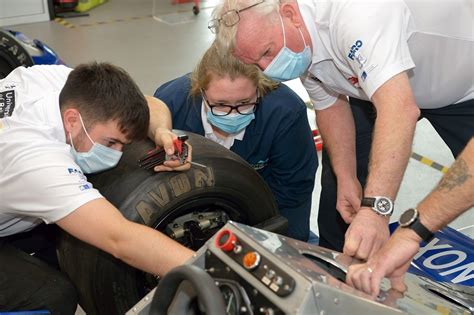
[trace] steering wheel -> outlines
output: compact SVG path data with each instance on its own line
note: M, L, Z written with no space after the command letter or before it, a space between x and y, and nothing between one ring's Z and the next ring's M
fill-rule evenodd
M198 301L205 307L206 315L222 315L227 313L222 295L211 276L203 270L193 265L183 265L175 268L165 275L160 281L155 292L150 309L150 314L163 315L169 314L168 309L173 301L178 292L177 291L183 281L188 281L197 295Z

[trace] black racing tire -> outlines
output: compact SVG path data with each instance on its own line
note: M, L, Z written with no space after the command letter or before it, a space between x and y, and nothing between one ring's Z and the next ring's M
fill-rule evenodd
M254 226L279 216L278 208L271 191L262 178L246 162L233 152L201 136L185 132L178 132L187 134L193 149L193 161L206 165L205 169L193 166L188 171L156 173L138 168L137 160L146 152L154 147L151 141L136 142L127 147L118 166L112 170L89 177L94 186L130 220L164 231L165 227L176 218L192 212L206 211L208 209L219 209L226 213L231 220ZM78 240L65 233L61 236L58 248L58 254L61 267L69 276L79 290L80 304L87 314L124 314L157 284L156 278L129 266L110 255Z
M0 29L0 79L4 78L13 70L17 67L22 66L32 66L33 62L32 58L28 52L8 31Z

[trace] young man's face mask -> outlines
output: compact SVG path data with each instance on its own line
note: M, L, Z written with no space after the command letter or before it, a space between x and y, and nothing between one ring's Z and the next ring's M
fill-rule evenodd
M77 152L74 147L71 133L69 133L71 144L71 152L74 157L75 161L84 173L88 174L100 172L114 167L117 165L122 155L122 152L105 146L101 144L94 142L89 135L84 125L81 115L79 113L81 124L88 138L92 143L93 145L88 152Z

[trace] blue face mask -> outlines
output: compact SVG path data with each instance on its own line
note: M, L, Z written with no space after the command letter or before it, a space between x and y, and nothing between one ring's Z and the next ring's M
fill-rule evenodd
M307 70L311 63L312 55L310 48L306 44L304 37L300 29L298 29L303 40L305 47L303 51L296 53L289 49L286 45L286 38L284 25L281 17L279 15L282 27L284 44L282 48L272 61L263 72L267 76L276 81L285 81L295 79L301 76Z
M122 152L105 146L94 142L89 135L86 130L82 120L82 116L79 116L83 128L86 134L89 139L93 144L92 148L87 152L77 152L74 147L71 133L69 133L71 144L71 152L74 157L75 161L84 173L88 174L100 172L114 167L117 165L122 155Z
M207 120L214 126L227 133L232 134L237 133L247 127L255 117L254 113L247 115L242 115L238 113L232 113L228 115L224 116L218 116L214 115L208 107L207 114Z

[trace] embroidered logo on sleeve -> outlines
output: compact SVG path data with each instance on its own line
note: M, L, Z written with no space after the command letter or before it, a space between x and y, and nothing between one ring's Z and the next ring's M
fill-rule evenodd
M92 184L91 184L87 182L87 178L83 173L82 171L75 168L68 168L68 173L79 177L78 181L80 185L78 187L80 191L88 190L93 188Z
M13 90L7 90L9 91L4 91L0 92L0 118L3 118L12 116L15 106L15 91Z
M92 188L92 185L88 183L87 183L83 185L78 186L80 187L78 188L82 191L87 190Z
M256 170L260 170L266 167L268 164L269 159L268 158L264 160L261 160L256 163L251 164L251 167Z

